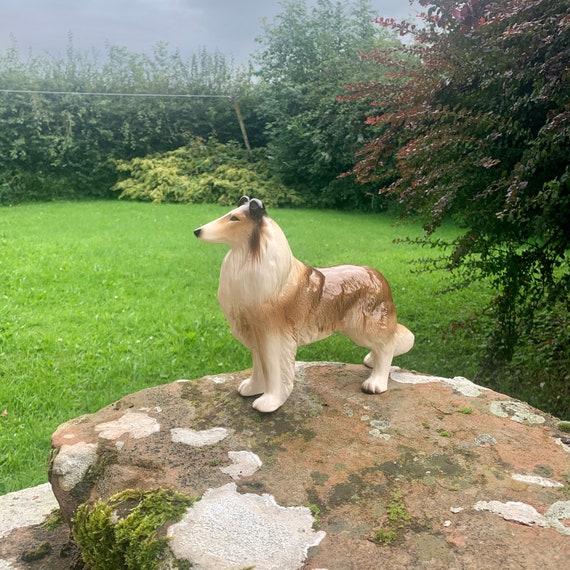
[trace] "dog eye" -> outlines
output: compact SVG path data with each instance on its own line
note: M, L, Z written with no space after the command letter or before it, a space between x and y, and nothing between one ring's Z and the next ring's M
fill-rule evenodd
M230 219L230 221L239 221L239 218L235 216L231 216Z

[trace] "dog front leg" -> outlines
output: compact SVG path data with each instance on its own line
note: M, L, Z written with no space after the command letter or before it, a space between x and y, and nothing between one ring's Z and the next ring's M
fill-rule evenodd
M260 412L272 412L278 409L288 398L293 388L295 373L296 342L290 337L279 335L273 335L264 339L258 351L265 380L265 393L253 402L253 407Z
M251 377L241 382L238 388L239 394L243 396L252 396L262 394L266 391L266 386L262 363L257 350L251 350L252 360L252 373Z

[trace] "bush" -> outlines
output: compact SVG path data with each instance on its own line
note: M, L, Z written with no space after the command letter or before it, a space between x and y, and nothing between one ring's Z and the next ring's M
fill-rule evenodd
M562 303L558 303L547 310L543 309L535 316L533 330L520 333L521 341L514 353L512 361L506 365L497 384L498 388L505 390L528 402L537 408L546 410L563 419L567 419L570 408L570 371L567 366L570 353L570 310ZM492 379L488 380L492 384Z
M254 196L262 200L269 206L299 205L301 201L294 191L286 188L276 176L270 172L268 162L258 150L250 157L246 151L236 143L223 144L212 138L206 139L196 138L188 145L175 150L129 161L115 161L118 172L126 173L127 177L116 183L113 189L121 192L119 197L158 203L171 202L194 203L216 203L227 206L236 204L242 195Z
M384 183L382 189L408 210L426 217L426 244L442 248L441 266L449 270L458 287L488 282L494 289L484 341L487 352L479 367L483 377L498 377L511 362L520 377L539 384L537 371L543 371L546 364L552 362L554 371L568 368L568 351L551 352L561 334L556 326L547 331L543 323L560 321L553 308L564 310L568 321L570 282L568 215L570 208L570 76L567 65L570 57L570 0L479 1L419 0L421 6L429 6L421 28L410 22L379 21L414 36L417 41L401 47L414 65L397 66L389 81L352 86L351 97L370 97L382 103L377 116L367 119L377 137L364 145L354 172L362 181ZM439 240L433 234L449 218L466 231L451 241ZM385 68L396 62L394 50L381 49L366 56Z

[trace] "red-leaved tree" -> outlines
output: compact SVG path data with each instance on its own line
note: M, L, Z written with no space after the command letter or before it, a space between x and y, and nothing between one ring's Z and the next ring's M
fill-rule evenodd
M393 70L391 77L374 84L348 86L348 98L373 97L379 112L367 121L377 134L362 150L352 174L362 181L378 180L379 193L394 196L407 210L426 216L427 242L438 243L433 233L445 218L454 220L464 231L452 244L444 244L443 266L461 276L461 283L490 279L497 293L488 311L488 357L482 364L482 374L488 377L513 364L529 369L538 383L546 372L548 382L558 382L560 393L554 402L544 404L559 412L570 410L569 382L570 378L570 270L568 255L570 244L570 0L471 0L463 3L450 0L419 0L424 9L423 25L380 19L377 23L396 29L415 40L399 49L378 50L363 56ZM530 365L520 348L536 359ZM520 369L515 376L526 382Z

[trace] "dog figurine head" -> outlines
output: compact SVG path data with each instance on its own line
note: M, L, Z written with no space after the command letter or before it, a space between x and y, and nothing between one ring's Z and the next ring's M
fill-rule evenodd
M236 208L223 216L193 231L195 236L206 243L221 243L240 248L246 242L253 252L259 248L261 227L267 214L262 201L255 198L251 199L247 196L243 196L239 201Z

